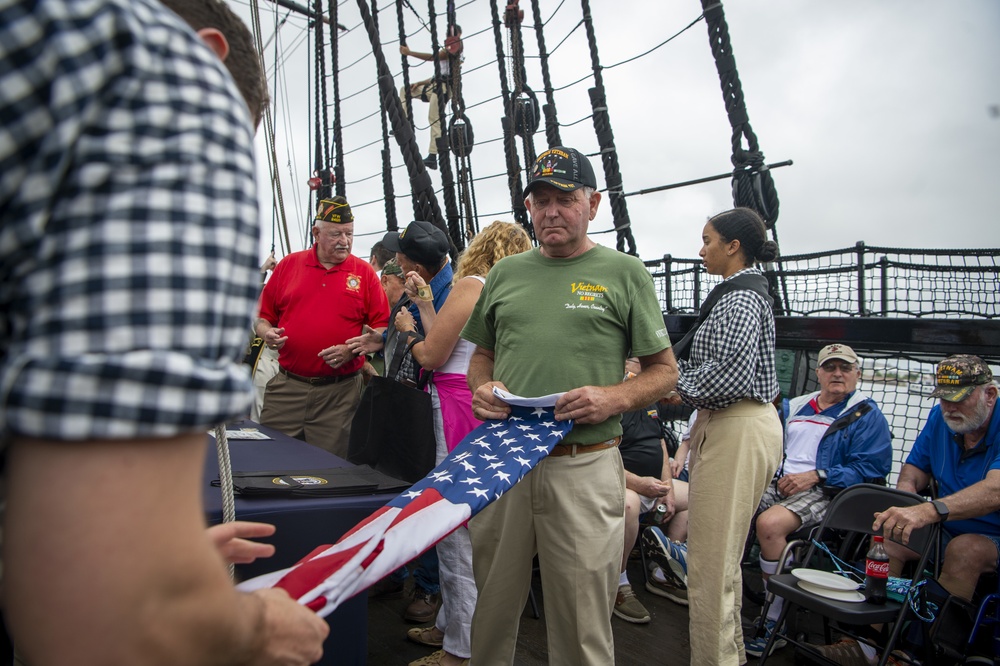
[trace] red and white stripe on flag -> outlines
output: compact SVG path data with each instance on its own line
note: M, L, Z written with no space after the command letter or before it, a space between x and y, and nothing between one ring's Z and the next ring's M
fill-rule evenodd
M325 617L345 600L359 593L431 547L499 497L528 473L571 429L573 421L555 421L552 408L512 407L512 414L506 420L486 422L467 435L445 460L425 477L354 527L334 544L319 546L291 567L248 580L237 586L242 592L278 586L289 592L290 596Z

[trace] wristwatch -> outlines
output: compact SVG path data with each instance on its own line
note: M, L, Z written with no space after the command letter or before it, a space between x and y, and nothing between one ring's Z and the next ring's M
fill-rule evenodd
M824 486L827 480L827 474L826 470L821 470L817 469L816 472L819 478L818 485L820 486Z
M950 513L950 511L946 504L941 500L932 500L932 504L935 508L940 518L940 522L944 522L948 520Z

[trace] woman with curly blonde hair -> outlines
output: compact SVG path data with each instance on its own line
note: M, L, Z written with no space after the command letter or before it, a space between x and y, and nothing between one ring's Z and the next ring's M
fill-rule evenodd
M525 230L516 223L495 221L475 236L459 259L452 289L440 311L435 315L431 296L423 279L414 271L407 275L406 291L418 305L426 336L412 346L411 351L422 367L435 372L430 386L434 415L438 464L470 432L481 423L473 417L471 405L472 396L467 384L466 375L475 346L459 336L482 291L487 273L500 259L532 249L531 241ZM409 629L408 636L412 641L442 649L410 664L424 666L447 666L467 663L471 653L470 630L477 594L472 568L472 549L467 529L462 527L438 543L442 605L433 627ZM397 314L395 325L399 331L417 331L412 315L405 308Z

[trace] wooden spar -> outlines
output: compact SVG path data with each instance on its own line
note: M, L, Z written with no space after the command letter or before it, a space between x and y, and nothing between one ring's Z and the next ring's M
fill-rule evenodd
M330 24L330 20L322 14L318 15L312 10L305 6L299 4L290 0L268 0L272 3L284 8L304 15L313 20L320 20L328 25ZM340 30L345 31L347 30L346 26L338 23L337 26Z

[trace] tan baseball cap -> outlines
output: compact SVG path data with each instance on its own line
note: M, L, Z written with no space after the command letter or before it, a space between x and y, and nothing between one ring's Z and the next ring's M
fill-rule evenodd
M838 359L853 363L858 363L858 356L851 347L843 344L836 343L825 346L821 349L818 356L818 365L823 365L827 360L834 359Z

